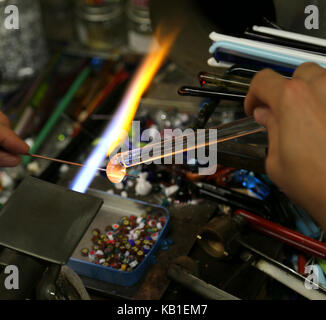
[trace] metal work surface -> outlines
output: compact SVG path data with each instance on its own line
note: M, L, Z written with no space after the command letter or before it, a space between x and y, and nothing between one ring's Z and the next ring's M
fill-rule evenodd
M65 264L70 257L74 249L89 225L102 205L102 200L94 197L71 191L54 184L51 184L35 178L27 177L20 185L2 210L0 217L0 244L7 247L37 258L59 264Z

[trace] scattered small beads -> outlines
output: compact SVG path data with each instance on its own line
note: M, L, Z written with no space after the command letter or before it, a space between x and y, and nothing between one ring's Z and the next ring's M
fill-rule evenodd
M144 259L158 239L161 231L166 223L166 217L158 213L144 213L137 217L133 215L121 217L119 222L105 227L105 232L103 233L98 229L92 230L92 239L93 245L91 249L85 247L81 251L81 255L88 258L90 262L117 269L124 271L131 271L137 267Z

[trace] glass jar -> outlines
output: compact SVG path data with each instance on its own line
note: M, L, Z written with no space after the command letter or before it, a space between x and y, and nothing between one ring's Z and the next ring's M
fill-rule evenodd
M125 35L123 1L117 0L104 0L98 4L89 4L85 1L80 1L77 5L77 33L82 44L92 49L99 50L109 50L121 46L124 42Z
M41 14L39 2L35 0L0 0L0 73L1 89L8 87L9 83L17 83L24 78L32 76L43 67L47 60L47 52L45 40L43 33ZM6 24L6 18L10 21L11 11L7 14L5 12L6 7L10 5L15 5L19 13L17 17L18 21L17 29L9 28Z
M144 54L148 51L149 47L153 40L153 35L149 11L149 0L128 0L127 5L128 29L128 41L129 49L137 53Z

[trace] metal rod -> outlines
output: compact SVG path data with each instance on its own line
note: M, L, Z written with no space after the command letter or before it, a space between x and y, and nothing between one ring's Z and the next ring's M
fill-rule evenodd
M168 277L177 282L181 284L187 288L207 299L214 300L240 300L240 299L200 279L189 273L185 270L179 266L173 265L168 270Z
M266 255L260 251L254 248L248 244L240 240L239 241L240 244L251 252L258 255L262 259L255 259L255 261L251 264L256 267L276 280L280 282L309 299L326 299L326 290L317 283L313 282L318 290L306 290L303 284L306 280L305 277L289 267L274 259ZM265 267L260 268L260 264L262 264L262 261L269 262L268 266L269 272ZM246 261L249 257L250 254L244 252L241 256L242 259ZM296 283L295 286L291 282L295 277L300 280L299 287ZM271 266L274 266L276 272L270 272ZM282 270L285 276L280 275ZM301 290L303 287L304 291ZM283 279L287 279L286 281Z
M219 90L221 91L205 88L188 86L184 86L178 89L178 94L184 96L208 97L213 98L217 98L230 100L237 101L242 101L245 99L246 95L242 93L238 92L234 92L230 91L226 92Z
M28 153L25 155L30 156L36 158L57 162L69 165L79 166L80 167L84 167L85 165L78 163L73 162L59 159L46 156L36 154ZM104 171L106 171L106 169L101 168L97 168L97 170Z
M234 65L227 70L227 74L233 75L244 76L248 76L252 77L257 73L263 69L258 70L252 69L249 67L238 65ZM281 73L282 76L287 79L292 79L292 77Z
M263 259L260 259L253 264L258 270L263 272L284 285L293 290L304 297L310 300L326 300L326 295L319 290L311 289L310 290L304 286L304 282L293 276L284 270L279 268L271 263Z
M83 167L86 165L78 163L65 160L63 160L46 156L36 154L28 153L24 154L27 156L28 156L41 159L46 160L57 162L69 165L77 166L82 167ZM126 174L127 178L128 177L138 178L138 176L132 175L130 175ZM106 172L106 169L102 168L97 168L97 170L101 171Z
M231 79L225 79L218 76L214 74L203 71L198 74L198 78L201 86L203 86L206 84L212 84L216 86L220 86L224 87L228 85L237 87L237 88L241 87L243 89L244 86L246 90L250 87L250 83L243 82Z

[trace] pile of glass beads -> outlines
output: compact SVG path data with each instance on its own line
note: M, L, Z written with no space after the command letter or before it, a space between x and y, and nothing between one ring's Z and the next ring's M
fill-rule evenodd
M160 233L166 222L166 217L159 213L144 213L137 217L136 215L124 216L115 224L106 226L104 234L98 229L92 230L92 240L93 244L92 249L86 248L81 250L82 256L87 257L92 262L103 266L110 267L124 271L131 271L139 265L145 257L159 237Z

